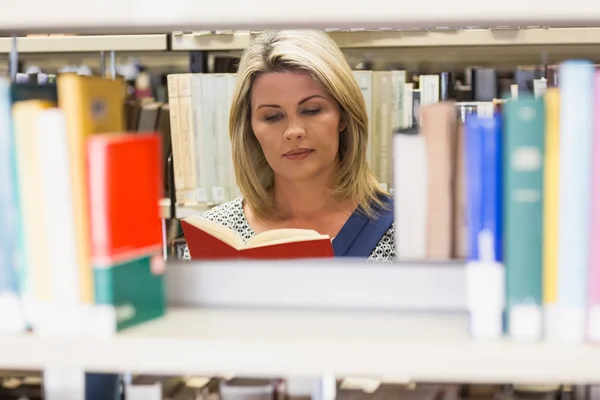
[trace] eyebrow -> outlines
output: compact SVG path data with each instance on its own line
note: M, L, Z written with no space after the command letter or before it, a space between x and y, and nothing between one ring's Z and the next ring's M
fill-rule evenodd
M319 98L326 99L322 96L317 94L316 95L312 95L307 97L303 99L298 102L298 105L301 105L306 102L314 98ZM265 107L281 108L281 106L280 105L272 104L262 104L257 107L257 109L259 109Z

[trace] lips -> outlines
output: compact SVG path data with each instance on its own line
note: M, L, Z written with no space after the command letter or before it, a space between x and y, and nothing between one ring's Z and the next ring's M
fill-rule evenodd
M315 151L311 149L296 149L284 154L284 157L291 160L299 160L303 159L307 157Z

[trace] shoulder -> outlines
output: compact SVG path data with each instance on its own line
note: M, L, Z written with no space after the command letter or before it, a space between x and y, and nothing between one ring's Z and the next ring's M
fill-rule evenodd
M203 213L201 217L221 224L229 227L233 222L234 223L241 218L245 219L243 208L243 200L241 197L236 199L216 206Z

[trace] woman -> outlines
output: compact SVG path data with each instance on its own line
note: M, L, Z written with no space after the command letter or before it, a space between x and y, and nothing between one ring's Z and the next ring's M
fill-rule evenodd
M325 33L301 30L269 32L259 35L241 57L230 115L230 134L236 178L243 197L218 206L203 214L205 218L218 222L234 230L246 240L256 234L270 229L285 228L313 229L332 238L335 255L360 257L375 261L392 261L395 257L392 197L381 189L368 167L366 158L368 134L367 114L364 99L342 52ZM184 259L191 258L186 248Z

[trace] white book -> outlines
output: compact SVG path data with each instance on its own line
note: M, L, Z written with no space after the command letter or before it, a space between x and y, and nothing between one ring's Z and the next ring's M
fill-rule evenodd
M427 255L427 218L428 172L427 153L425 137L416 133L399 133L394 135L393 148L394 146L393 159L395 228L396 244L396 259L401 260L416 260L425 259Z
M191 99L192 103L193 123L193 135L194 145L192 150L195 156L195 173L196 177L195 200L200 203L207 203L209 198L208 193L209 189L207 183L209 180L210 171L206 166L206 158L211 149L206 149L206 143L203 137L202 102L202 74L193 74L191 82L192 90L192 94Z

